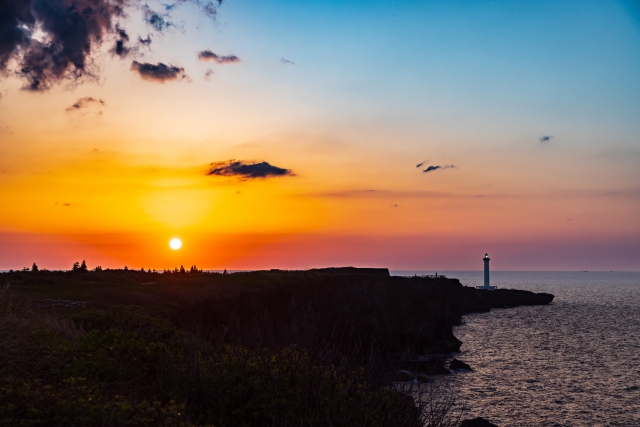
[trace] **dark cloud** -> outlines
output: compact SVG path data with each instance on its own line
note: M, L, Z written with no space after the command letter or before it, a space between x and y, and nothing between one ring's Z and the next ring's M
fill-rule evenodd
M93 47L100 44L107 32L112 30L112 19L123 15L124 0L1 0L0 5L0 71L7 71L8 60L15 56L19 63L16 73L25 80L25 89L36 91L46 90L54 83L63 79L74 81L82 77L94 75L89 57ZM45 34L41 41L33 37L37 28Z
M198 59L205 61L214 61L219 64L227 64L240 62L240 59L235 55L230 55L224 56L218 55L210 50L207 49L198 53Z
M289 65L295 65L295 62L292 61L285 58L281 58L280 61L282 64Z
M140 35L138 38L138 44L141 45L149 46L151 44L152 40L150 36L151 35L147 35L147 38L143 39Z
M210 68L206 70L205 75L205 79L207 80L211 79L210 78L214 73L213 69Z
M167 13L163 14L153 11L149 6L145 4L142 8L144 18L145 22L159 32L162 32L166 30L171 27L175 27L175 24L169 20L169 14ZM173 4L166 8L167 11L170 11L177 5Z
M163 83L168 81L187 78L183 68L172 65L167 65L163 63L152 64L150 63L141 63L137 61L133 61L131 65L131 70L137 72L143 79Z
M541 142L546 142L550 141L553 137L553 136L544 135L539 138L540 143Z
M116 40L114 45L111 50L112 54L120 56L122 58L126 57L131 51L131 48L126 45L129 41L129 36L125 30L116 25Z
M24 80L24 89L34 91L43 91L63 81L73 84L85 78L98 78L98 70L92 56L105 40L116 40L111 50L114 56L125 57L135 51L135 46L129 46L130 36L125 29L115 24L116 19L126 18L126 10L130 7L138 7L139 2L126 0L0 0L0 76L12 73ZM154 12L145 4L142 8L145 21L158 31L162 31L174 25L167 13ZM207 0L175 0L173 6L188 3L198 6L205 15L214 18L220 2ZM148 45L152 40L139 38L140 45ZM9 64L13 64L13 59L18 66L9 70Z
M144 40L141 36L138 36L138 40L134 46L130 46L129 43L130 38L127 32L116 24L115 34L116 36L115 44L110 51L113 55L116 55L123 59L130 55L137 55L140 48L144 46L149 47L152 41L152 40L149 34Z
M437 165L428 166L428 167L422 171L425 173L430 172L437 170L442 169L442 170L452 168L456 168L455 165L447 165L443 166Z
M286 169L274 166L266 162L254 163L247 163L243 161L230 160L225 162L216 162L211 164L209 170L205 175L220 176L233 176L238 177L243 180L258 179L281 176L294 176L293 172L289 169Z
M98 104L102 106L106 105L104 101L102 99L98 99L91 97L85 97L77 100L74 104L64 110L69 111L74 111L79 110L91 104Z
M419 168L426 164L429 160L425 160L425 161L421 162L415 166L417 167L415 168Z

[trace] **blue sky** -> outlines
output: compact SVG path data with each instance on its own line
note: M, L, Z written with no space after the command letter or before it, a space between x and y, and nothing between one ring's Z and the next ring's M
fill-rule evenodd
M63 182L55 183L61 197L92 208L44 225L26 220L41 208L27 202L0 214L0 233L50 233L66 236L68 223L103 224L101 231L132 233L151 224L139 211L157 219L164 233L218 235L224 231L244 236L233 265L205 259L197 262L206 268L296 267L316 266L322 252L339 241L358 242L353 249L331 259L332 264L384 265L393 268L469 268L478 259L474 252L498 252L496 259L512 256L502 269L591 269L600 268L640 269L640 91L640 2L608 0L558 1L274 1L224 0L214 22L191 2L181 3L164 18L176 24L159 33L144 22L142 7L132 7L120 22L134 39L152 35L151 49L141 48L134 57L117 58L108 53L108 42L90 55L101 70L98 77L36 93L19 90L22 82L10 73L0 81L0 170L21 172L25 178L0 181L4 193L19 196L53 183L41 170L55 170L64 181L107 181L134 175L137 183L104 197L112 202L84 201L85 193L63 190ZM219 183L196 173L207 164L232 159L269 163L295 172L289 177L252 182ZM182 67L188 77L151 82L131 71L131 60ZM198 60L198 52L209 49L219 55L237 55L241 61L225 65ZM104 107L94 102L75 115L65 110L83 96L105 100ZM251 211L242 211L223 192L246 195ZM129 211L121 222L106 215L112 205ZM135 257L144 239L130 234L126 239ZM85 177L98 155L102 157L99 177ZM447 250L421 245L428 239L447 243ZM165 176L159 185L147 170L162 170ZM152 10L163 11L163 1L148 1ZM424 173L416 163L443 167ZM179 197L183 210L166 207ZM602 245L608 248L604 258L597 254ZM439 260L426 266L424 259Z

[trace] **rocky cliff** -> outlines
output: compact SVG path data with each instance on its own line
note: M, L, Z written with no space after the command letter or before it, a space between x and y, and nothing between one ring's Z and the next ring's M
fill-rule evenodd
M366 343L375 341L382 344L393 353L422 354L457 351L462 343L453 334L453 326L459 324L462 314L487 311L492 308L522 305L550 304L554 295L517 290L501 289L494 291L478 290L461 285L458 279L423 277L391 277L387 269L366 269L344 268L287 272L278 270L227 275L228 283L253 283L251 289L243 286L243 290L232 296L207 298L182 307L176 317L179 323L209 327L226 324L232 316L239 324L260 323L263 328L296 334L311 334L316 337L336 335L336 331L348 331Z

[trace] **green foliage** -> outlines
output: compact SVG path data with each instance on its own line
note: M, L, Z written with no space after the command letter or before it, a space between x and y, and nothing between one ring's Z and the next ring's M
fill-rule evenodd
M59 319L45 318L36 313L25 313L28 322L16 321L14 329L0 328L5 343L0 356L0 425L33 426L230 426L372 426L420 426L420 418L411 399L391 388L370 383L364 370L315 363L304 350L289 348L279 351L255 350L229 345L216 346L165 321L154 318L135 308L115 307L107 312L88 310L70 315L70 325ZM6 344L18 339L13 346Z
M99 426L103 427L130 426L148 427L163 426L185 426L184 415L184 405L171 401L164 404L157 401L142 400L137 402L119 395L104 397L99 387L89 385L84 378L70 378L61 382L55 386L37 381L28 381L15 378L2 378L0 382L0 425L38 427Z

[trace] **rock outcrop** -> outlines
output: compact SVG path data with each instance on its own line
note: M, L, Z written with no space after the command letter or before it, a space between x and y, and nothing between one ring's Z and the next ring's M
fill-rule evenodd
M453 371L461 371L465 370L468 371L472 371L472 368L466 363L455 358L450 362L449 367L449 369Z

